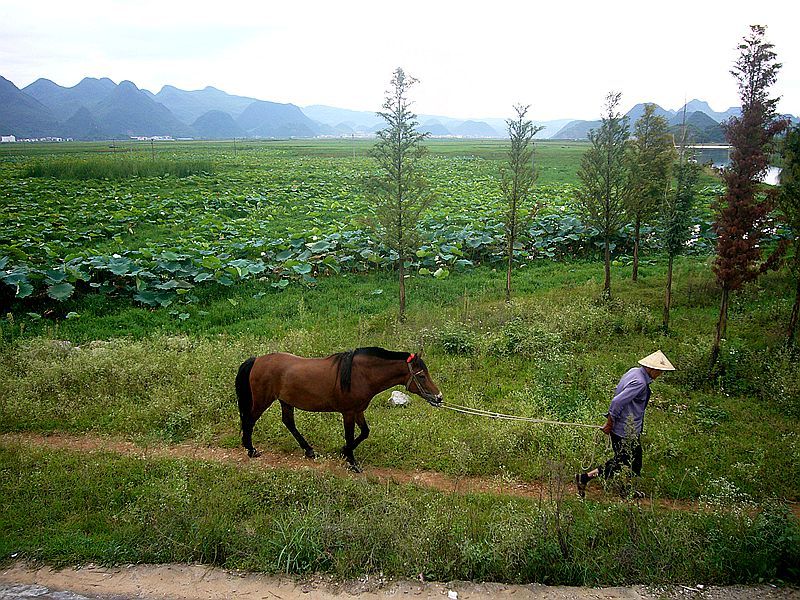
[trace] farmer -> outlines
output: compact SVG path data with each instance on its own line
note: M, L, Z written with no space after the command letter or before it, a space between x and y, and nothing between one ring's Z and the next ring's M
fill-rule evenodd
M616 388L607 416L606 424L602 427L602 431L611 437L614 456L604 464L588 472L576 474L575 479L579 496L584 497L588 482L597 477L608 479L627 465L637 477L640 473L642 464L642 450L640 439L643 427L644 415L651 393L649 384L666 371L676 370L665 355L659 350L638 361L641 366L630 369L621 379ZM638 498L644 497L641 492L637 491L632 495Z

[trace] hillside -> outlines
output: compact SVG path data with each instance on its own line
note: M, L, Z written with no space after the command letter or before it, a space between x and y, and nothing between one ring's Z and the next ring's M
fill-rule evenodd
M19 138L37 137L57 135L58 125L57 120L50 109L34 98L21 91L11 82L0 76L0 134L6 135L11 134Z
M258 99L232 95L210 86L201 90L189 91L182 90L172 86L166 85L154 96L155 100L162 104L184 123L191 123L209 111L219 111L228 114L235 119L251 104Z

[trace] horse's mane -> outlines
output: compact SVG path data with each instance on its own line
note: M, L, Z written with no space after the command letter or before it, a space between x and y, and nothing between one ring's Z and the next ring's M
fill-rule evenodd
M340 386L342 391L349 391L351 387L352 366L353 360L356 355L362 355L371 356L386 360L401 360L406 361L410 355L408 352L399 352L391 351L378 347L363 347L352 350L331 355L331 357L338 366Z

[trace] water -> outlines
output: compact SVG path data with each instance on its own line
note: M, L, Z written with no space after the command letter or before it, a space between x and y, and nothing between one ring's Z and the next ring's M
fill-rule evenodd
M714 167L719 169L727 167L730 163L729 151L729 147L703 147L695 149L695 157L698 163L703 164L711 163ZM770 185L778 185L781 168L770 166L761 181Z

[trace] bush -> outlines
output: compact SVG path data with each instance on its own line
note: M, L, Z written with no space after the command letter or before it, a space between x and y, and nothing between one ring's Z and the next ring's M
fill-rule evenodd
M26 177L50 177L58 179L84 180L97 179L123 179L133 177L155 177L167 175L178 177L187 177L193 175L214 173L213 164L209 161L146 160L127 158L92 157L83 159L73 158L66 158L37 162L28 167L24 173Z

